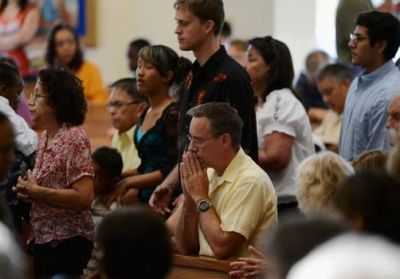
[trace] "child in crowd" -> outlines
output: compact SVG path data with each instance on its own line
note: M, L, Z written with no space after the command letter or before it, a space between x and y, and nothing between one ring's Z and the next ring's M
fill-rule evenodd
M95 173L94 183L95 197L91 206L91 210L93 221L97 228L103 218L113 210L119 207L119 204L116 198L115 191L117 182L121 179L121 174L123 165L121 156L117 150L109 147L104 146L95 150L92 156ZM98 249L97 243L95 243L92 254L84 273L85 278L92 274L96 273L99 259L101 256Z
M123 165L121 156L116 149L104 146L97 149L92 155L93 163L95 171L94 186L95 194L95 198L92 203L91 209L93 220L96 226L99 224L103 217L118 206L115 194L116 185L121 178L122 167Z

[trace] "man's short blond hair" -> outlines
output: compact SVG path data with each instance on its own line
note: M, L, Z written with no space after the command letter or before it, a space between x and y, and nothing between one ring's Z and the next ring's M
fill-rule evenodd
M306 215L327 214L332 213L332 199L336 192L341 181L348 176L353 174L354 170L350 163L335 153L329 151L325 151L311 156L303 161L299 166L297 170L297 182L298 186L297 197L300 210Z

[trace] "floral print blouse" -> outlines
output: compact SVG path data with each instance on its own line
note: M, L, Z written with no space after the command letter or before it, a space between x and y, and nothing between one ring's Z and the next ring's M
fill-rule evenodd
M94 171L91 158L90 145L88 138L83 128L63 126L57 133L50 144L47 144L47 134L45 131L40 137L36 161L33 174L39 186L57 189L66 189L71 188L74 183L86 176L93 177ZM60 208L38 201L33 201L31 211L31 222L33 233L33 239L35 244L42 244L54 241L58 241L78 236L82 236L88 239L93 239L94 231L94 226L89 209L80 211L71 209Z

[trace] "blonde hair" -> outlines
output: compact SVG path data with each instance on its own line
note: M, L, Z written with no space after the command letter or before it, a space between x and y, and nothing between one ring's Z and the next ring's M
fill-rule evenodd
M297 198L300 210L306 215L313 215L323 213L329 213L331 210L332 199L338 188L339 183L345 178L353 174L354 170L350 163L335 153L329 151L325 151L311 156L302 162L297 169L297 183L298 185Z

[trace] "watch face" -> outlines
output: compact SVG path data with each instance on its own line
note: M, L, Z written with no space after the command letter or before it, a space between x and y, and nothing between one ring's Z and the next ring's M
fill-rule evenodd
M210 207L210 202L206 200L203 200L199 202L198 209L200 212L204 212L208 210Z

